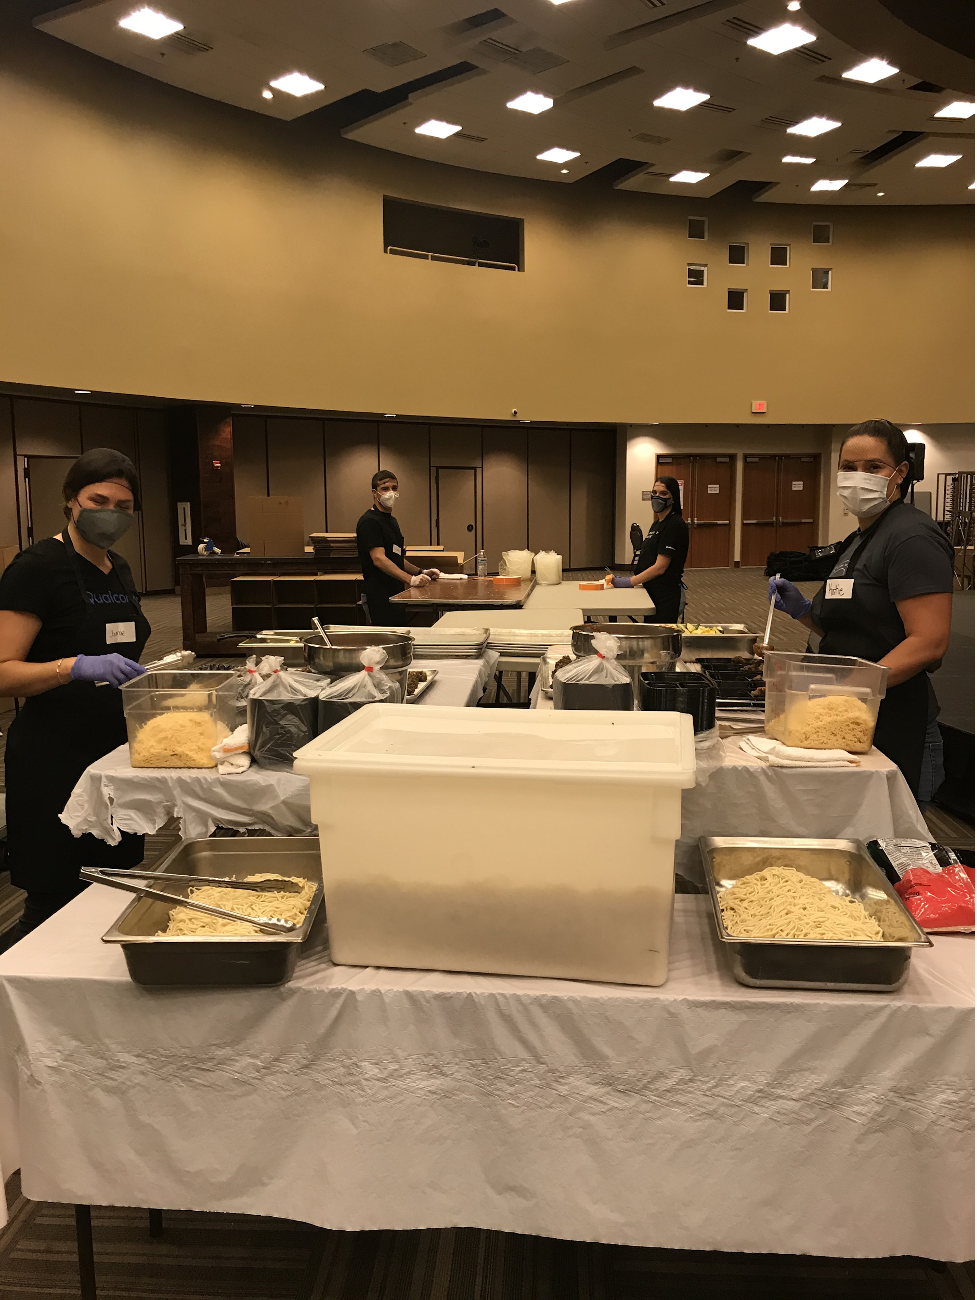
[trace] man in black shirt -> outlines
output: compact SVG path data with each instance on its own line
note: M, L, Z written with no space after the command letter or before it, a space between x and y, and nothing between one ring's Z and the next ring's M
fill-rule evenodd
M406 611L390 604L390 597L410 586L423 586L440 577L440 570L434 569L420 570L404 558L404 536L391 510L399 495L397 476L389 471L381 470L372 477L373 506L359 518L356 528L357 549L362 567L365 593L371 621L375 625L397 625L406 621Z

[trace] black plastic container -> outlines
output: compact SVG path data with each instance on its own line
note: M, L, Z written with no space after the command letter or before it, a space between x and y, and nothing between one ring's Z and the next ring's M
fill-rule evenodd
M712 658L698 657L697 662L702 669L710 674L714 671L721 672L743 672L762 677L763 665L762 660L758 658Z
M318 730L319 734L329 729L345 718L350 716L369 701L352 701L330 700L318 698Z
M700 673L674 673L646 672L641 674L641 709L649 711L672 711L690 714L693 720L693 727L696 734L713 729L716 724L717 687Z
M295 750L312 740L317 734L318 717L316 697L293 699L256 698L248 697L247 706L249 746L253 761L257 766L282 770L291 770Z
M631 681L616 683L563 682L558 671L553 677L553 709L633 711L634 706L634 695Z

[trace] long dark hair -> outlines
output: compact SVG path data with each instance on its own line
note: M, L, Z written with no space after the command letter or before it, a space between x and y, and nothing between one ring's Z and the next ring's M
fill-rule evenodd
M671 510L681 516L682 512L681 495L679 484L677 480L670 476L665 476L659 475L654 482L663 484L668 490L672 498L672 503Z
M840 451L840 455L844 450L845 445L852 437L865 436L881 441L886 447L896 467L908 462L909 470L899 485L900 496L905 499L910 488L912 475L912 460L908 441L902 431L890 421L883 419L872 419L861 423L851 428L845 436Z

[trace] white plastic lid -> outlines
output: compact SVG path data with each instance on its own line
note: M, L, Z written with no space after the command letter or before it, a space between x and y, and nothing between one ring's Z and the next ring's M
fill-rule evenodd
M295 752L294 771L313 777L326 771L355 770L389 774L416 772L454 776L490 776L623 782L689 788L695 783L695 749L691 716L671 712L493 711L459 708L419 710L409 705L367 705Z

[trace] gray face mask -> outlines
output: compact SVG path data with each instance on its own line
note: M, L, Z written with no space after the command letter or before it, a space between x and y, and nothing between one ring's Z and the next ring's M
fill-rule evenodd
M655 513L659 513L668 509L671 504L671 498L666 499L652 496L651 503L652 508Z
M122 537L134 523L134 516L121 510L110 508L101 509L81 508L73 522L80 536L91 545L103 549L107 549Z

